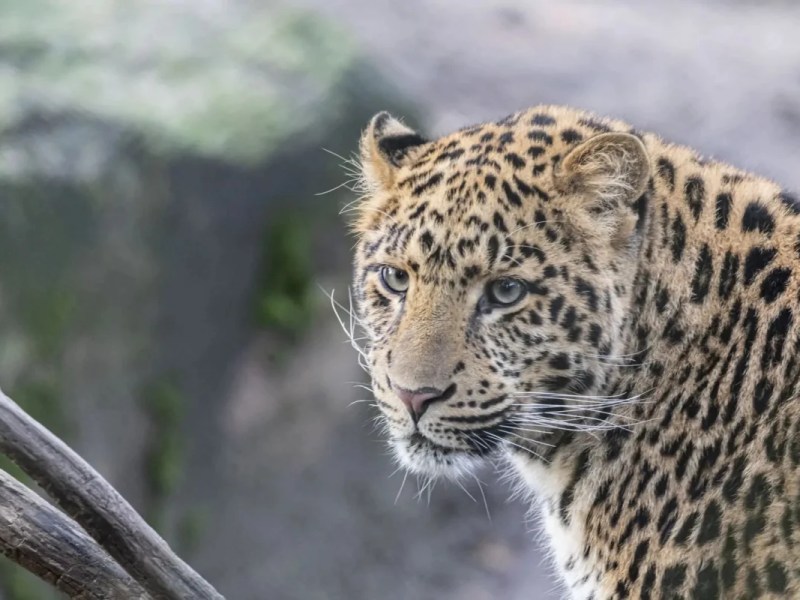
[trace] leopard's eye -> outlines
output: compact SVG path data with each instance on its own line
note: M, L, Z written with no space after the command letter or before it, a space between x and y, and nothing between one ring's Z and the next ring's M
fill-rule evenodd
M395 294L403 294L408 290L409 284L409 276L407 272L393 267L385 266L380 269L380 275L381 281L386 289Z
M487 289L488 300L493 304L501 306L509 306L514 304L521 300L525 295L527 291L526 287L522 281L512 278L502 278L490 282Z

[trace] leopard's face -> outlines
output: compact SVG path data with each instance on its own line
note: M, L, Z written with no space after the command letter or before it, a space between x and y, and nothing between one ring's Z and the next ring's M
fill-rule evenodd
M396 455L409 470L430 475L457 474L500 448L517 448L542 457L570 430L605 417L595 398L612 370L619 367L622 324L627 311L640 210L635 201L642 195L650 170L642 143L627 134L607 134L573 148L535 142L536 125L488 125L428 143L384 113L374 118L362 141L362 156L369 193L360 206L354 282L359 318L367 334L366 354L373 390Z

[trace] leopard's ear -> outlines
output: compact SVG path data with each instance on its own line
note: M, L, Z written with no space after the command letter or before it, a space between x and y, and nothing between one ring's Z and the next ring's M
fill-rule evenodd
M406 126L387 112L380 112L372 118L360 139L360 151L364 182L368 190L389 189L393 184L396 171L402 164L412 150L428 141L413 130Z
M610 243L612 247L623 248L641 224L646 203L636 202L645 194L651 174L651 163L643 142L635 135L624 133L603 133L588 139L570 151L556 168L554 184L561 195L562 210L571 217L569 221L589 239L594 239L603 245Z
M590 207L614 209L620 205L629 205L636 201L645 191L651 174L651 165L647 151L643 143L637 136L626 133L603 133L590 138L573 149L565 156L556 170L555 179L556 187L564 194L585 196Z

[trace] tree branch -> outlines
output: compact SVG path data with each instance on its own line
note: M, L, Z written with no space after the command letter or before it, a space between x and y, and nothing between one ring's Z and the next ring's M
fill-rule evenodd
M71 598L89 600L113 598L123 600L149 598L146 592L93 540L71 519L0 469L0 552L65 593Z
M85 461L59 439L28 415L0 390L0 449L31 477L122 566L124 570L154 598L166 600L225 600L214 588L171 551L167 544L111 485Z

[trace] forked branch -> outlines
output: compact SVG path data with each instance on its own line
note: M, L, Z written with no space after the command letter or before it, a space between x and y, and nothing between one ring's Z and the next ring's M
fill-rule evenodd
M11 459L46 491L64 511L82 527L130 576L152 598L168 600L225 600L218 592L176 555L172 551L167 544L111 485L85 461L59 439L28 415L0 390L0 451ZM116 596L108 591L103 598L137 598L136 594ZM4 484L8 478L2 479L5 494L13 496L15 488ZM33 571L46 578L46 568L44 572ZM24 566L32 570L33 564L27 562ZM78 598L94 598L89 594ZM65 576L71 573L66 571L59 575Z
M5 472L0 471L0 552L51 584L71 598L87 599L116 598L136 599L149 597L139 584L134 581L104 550L67 516L34 493Z

